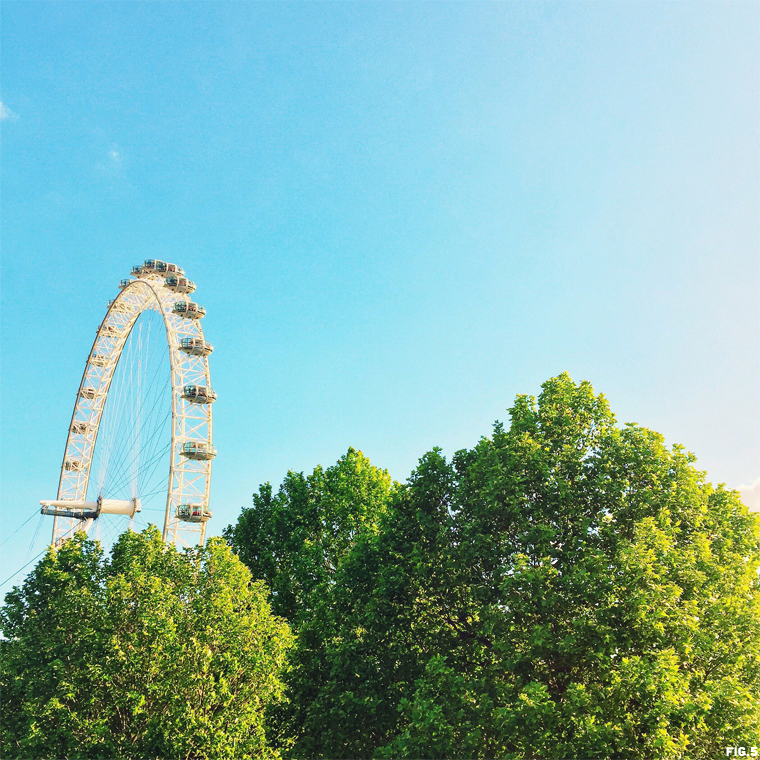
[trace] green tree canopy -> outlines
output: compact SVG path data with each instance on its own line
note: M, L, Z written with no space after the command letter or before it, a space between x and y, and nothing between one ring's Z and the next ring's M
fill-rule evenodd
M351 448L334 466L324 469L318 465L310 476L290 471L275 495L267 482L254 494L252 508L244 509L236 524L225 529L225 537L256 578L264 580L272 593L271 601L274 612L295 623L308 616L319 594L333 582L336 570L360 536L376 533L380 518L387 508L393 488L388 472L374 467L360 451Z
M760 745L760 584L760 527L733 492L706 483L692 456L677 446L668 449L659 434L635 425L618 426L605 399L584 382L577 385L565 374L546 382L538 399L519 395L510 411L510 427L496 424L492 435L447 462L437 449L425 455L405 486L394 490L378 511L378 529L357 534L331 562L331 582L306 585L282 558L279 585L300 588L303 614L288 676L290 703L270 716L280 731L295 737L290 757L363 758L715 758L729 745ZM236 546L257 577L267 577L246 552L258 544L234 528ZM279 508L297 526L300 507L287 490L281 490ZM347 493L341 514L363 513ZM259 520L260 501L244 516L250 526Z
M4 639L0 643L0 683L2 687L2 757L35 758L263 758L277 755L267 747L263 719L266 706L282 696L280 673L292 637L286 623L272 615L262 582L251 582L251 574L220 539L211 539L205 548L183 553L165 544L154 526L138 534L129 531L120 537L107 561L97 543L80 534L43 558L21 586L10 592L0 614Z

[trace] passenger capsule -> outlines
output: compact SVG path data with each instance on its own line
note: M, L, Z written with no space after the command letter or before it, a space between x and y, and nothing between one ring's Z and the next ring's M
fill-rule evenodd
M213 347L211 343L198 338L181 338L179 346L180 350L187 354L195 356L209 356L213 351Z
M68 471L84 471L84 466L81 460L69 459L64 460L64 469Z
M177 506L176 515L179 520L191 522L207 522L212 516L212 512L208 507L202 504L193 503L195 504L181 504Z
M100 394L99 388L88 387L84 387L79 389L79 396L82 398L91 400L97 398Z
M123 290L125 288L133 281L129 279L121 279L119 283L119 288Z
M145 273L143 269L143 265L137 265L132 267L131 272L132 276L137 278L142 277Z
M209 460L214 458L217 453L216 449L210 444L203 442L187 442L182 445L180 452L181 455L193 460Z
M160 260L150 259L146 259L141 269L145 273L161 272L165 271L166 263Z
M217 396L216 392L209 387L197 385L187 385L183 387L182 397L190 402L199 404L212 403L216 400Z
M177 274L181 275L185 273L183 269L174 264L156 260L153 269L156 273L163 274Z
M71 433L80 435L84 435L88 432L90 428L89 424L85 422L77 421L78 422L73 422L70 428Z
M193 302L187 301L177 301L173 307L173 313L189 319L202 319L205 315L205 308Z
M181 293L191 293L195 291L196 287L195 283L187 279L188 278L172 275L165 279L164 286L174 292Z

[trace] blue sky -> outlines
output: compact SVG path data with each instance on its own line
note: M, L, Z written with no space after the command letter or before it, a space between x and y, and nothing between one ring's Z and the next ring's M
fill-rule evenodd
M607 395L620 422L637 421L694 451L709 480L737 487L760 479L760 292L759 7L758 3L35 3L5 2L2 7L2 541L33 515L39 499L54 496L71 409L94 331L129 267L151 256L178 262L198 284L196 300L207 308L204 330L215 346L211 372L217 392L211 534L221 532L264 480L279 483L287 471L331 464L351 445L402 481L424 452L438 444L448 455L488 434L518 393L539 393L541 382L565 370ZM43 548L51 527L34 517L4 545L6 576Z

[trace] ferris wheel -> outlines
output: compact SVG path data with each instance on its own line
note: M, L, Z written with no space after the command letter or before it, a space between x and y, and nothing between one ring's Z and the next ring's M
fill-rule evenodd
M55 547L78 531L97 532L105 522L112 532L115 525L134 521L145 508L163 513L163 541L185 546L204 545L207 521L213 516L209 504L212 459L217 455L212 440L212 404L217 398L211 387L208 358L214 349L205 339L200 323L206 310L188 297L197 289L179 266L151 258L132 268L131 278L119 282L120 293L108 304L107 314L99 326L77 394L63 457L57 499L40 501L42 514L53 516L52 542Z

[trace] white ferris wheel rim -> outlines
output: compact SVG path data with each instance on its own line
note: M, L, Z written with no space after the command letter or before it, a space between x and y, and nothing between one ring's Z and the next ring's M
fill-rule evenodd
M182 275L182 269L163 263L164 272L149 269L147 260L144 266L133 268L133 280L122 280L120 293L111 302L94 340L77 393L63 458L56 502L43 502L43 513L53 515L53 546L82 529L87 531L100 513L124 514L125 503L99 499L94 514L91 502L85 502L97 439L112 380L133 327L143 312L152 308L162 314L170 362L171 396L171 453L163 531L163 540L185 546L203 545L210 512L209 501L212 462L215 452L212 441L212 403L216 395L211 389L208 355L212 349L205 339L200 321L206 310L189 301L192 290L182 292L169 288L166 268ZM188 343L199 351L188 352ZM131 512L140 508L138 498ZM67 501L73 509L64 509Z

